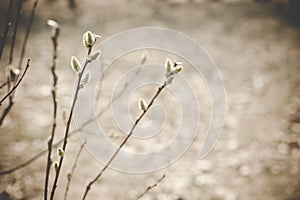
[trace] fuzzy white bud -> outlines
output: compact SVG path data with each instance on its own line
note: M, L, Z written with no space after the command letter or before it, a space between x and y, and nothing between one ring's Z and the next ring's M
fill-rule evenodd
M83 35L83 42L85 47L90 48L95 44L96 40L95 33L93 33L90 31L86 31ZM97 37L99 37L98 34Z
M88 71L83 77L80 84L80 87L83 88L85 84L86 86L87 82L88 84L91 78L90 72Z
M168 58L167 58L165 62L166 74L169 75L170 75L170 74L172 70L172 65L173 65L171 60Z
M168 85L172 83L174 79L174 76L171 76L166 79L166 84Z
M96 51L90 55L88 57L90 61L95 61L100 57L101 53L101 51L99 50L97 51Z
M72 56L71 59L71 67L73 71L77 73L78 72L80 71L82 67L78 59L74 56Z
M57 171L59 166L58 162L54 162L53 165L53 166L55 170L56 173Z
M57 154L59 157L63 157L64 155L64 151L60 146L57 150Z
M147 109L147 105L145 101L143 100L145 99L140 98L138 103L139 107L140 110L145 111Z

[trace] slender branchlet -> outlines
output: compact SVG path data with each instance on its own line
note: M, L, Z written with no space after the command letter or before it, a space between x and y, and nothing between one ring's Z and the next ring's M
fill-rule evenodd
M158 87L157 91L148 104L148 106L144 100L139 100L139 108L140 108L142 112L138 118L135 121L127 135L123 141L114 153L106 164L93 180L91 180L87 185L85 191L83 195L82 200L85 200L90 190L92 185L97 181L99 180L99 179L109 166L118 154L122 147L126 144L128 140L132 135L136 127L151 107L159 95L168 84L171 84L170 77L173 80L175 74L181 72L183 68L182 63L176 62L173 64L168 58L165 65L166 67L165 81Z
M48 200L48 188L50 172L51 167L52 163L52 155L51 157L52 152L53 140L54 140L57 121L57 107L58 107L56 90L57 86L58 77L56 73L57 57L58 38L59 34L59 27L58 23L52 20L48 20L47 22L48 24L51 28L51 38L53 46L53 53L51 71L53 79L52 90L51 90L53 105L53 118L51 131L51 135L48 141L48 152L46 169L46 173L44 191L44 200Z
M20 18L22 13L22 8L23 0L18 0L17 9L17 14L15 22L14 27L12 34L12 40L10 48L9 65L12 64L13 60L13 56L15 43L17 33L19 25Z
M27 43L30 33L33 22L35 15L35 14L39 0L35 0L33 4L29 21L28 26L27 26L23 42L21 50L20 58L19 59L18 68L21 69L21 68L25 54L26 50Z
M9 4L6 17L5 27L3 33L1 35L0 40L1 38L0 43L0 61L2 56L3 51L6 41L9 30L11 26L11 21L13 10L14 0L10 0L9 3Z
M155 187L159 186L158 185L166 176L164 173L163 176L157 180L154 184L147 187L144 192L139 195L136 199L136 200L140 199L145 195L152 189Z
M83 36L83 42L88 51L83 67L81 65L77 58L73 57L72 55L71 62L71 66L73 70L77 73L78 77L78 78L75 91L72 102L70 112L68 118L63 141L62 149L65 153L66 150L67 144L68 143L69 131L75 107L80 89L87 83L90 77L89 78L89 73L85 73L86 68L88 64L95 60L100 56L100 52L96 52L92 53L92 48L96 41L96 38L101 37L89 31L87 31ZM51 192L50 196L50 200L53 200L57 186L58 181L62 166L64 158L64 156L61 156L59 160L58 167L57 167L55 175Z
M22 81L27 71L30 66L30 59L28 59L27 62L26 67L23 73L20 78L14 86L0 101L0 107L5 100L7 98L11 95L12 95L12 94L17 88Z
M65 190L64 199L65 200L67 200L67 197L71 181L74 174L75 170L77 166L78 161L82 151L85 144L85 141L80 147L76 155L76 157L72 166L71 170L67 175L67 182Z
M69 132L69 137L73 135L77 132L84 129L84 128L92 122L94 121L101 116L111 107L111 103L117 100L122 97L129 85L138 75L139 73L138 74L139 71L138 70L129 82L125 84L124 85L122 89L112 100L112 101L107 103L102 109L98 111L96 115L98 117L94 117L89 119L85 122L78 128ZM15 166L5 170L1 171L0 172L0 176L6 175L12 173L29 165L48 152L48 149L46 149L42 151L33 156L27 160ZM53 148L56 148L62 144L63 140L64 139L61 139L54 144L53 143ZM141 62L142 64L145 62Z
M27 62L25 69L23 73L15 85L10 90L0 101L0 107L4 101L8 98L9 98L9 104L4 110L1 115L0 120L0 126L1 126L5 118L10 111L14 103L13 100L12 96L15 92L18 86L19 86L23 79L26 73L30 66L30 59L28 59Z

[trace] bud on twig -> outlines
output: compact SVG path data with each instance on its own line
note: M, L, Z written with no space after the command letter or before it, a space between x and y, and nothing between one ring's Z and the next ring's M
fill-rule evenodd
M61 157L65 156L64 155L64 151L60 146L57 150L57 155Z
M9 76L10 80L14 82L17 81L17 78L20 73L20 70L19 69L11 68L13 67L9 68Z
M89 83L91 76L89 71L87 71L87 73L83 76L85 77L81 80L80 87L81 88L83 88L85 84L86 85L88 83Z
M166 74L168 76L171 74L172 70L172 62L168 57L165 62Z
M76 72L76 73L80 71L82 67L78 59L74 56L72 56L71 59L71 66L74 72Z
M140 98L139 101L139 109L143 111L145 111L147 109L147 105L145 101L143 100L145 99Z
M54 162L53 165L53 166L55 170L56 173L58 169L58 164L59 166L58 162Z
M100 57L101 53L101 51L99 50L97 51L96 51L91 55L88 56L88 59L91 61L95 61Z
M47 19L47 23L51 28L51 37L53 38L58 37L59 31L59 25L56 21L49 19L48 21Z
M88 31L84 33L83 36L83 43L85 47L90 48L95 44L96 40L96 38L100 38L102 36L96 35L97 34L90 32L92 31Z
M166 84L168 85L172 83L174 79L174 76L171 76L166 79Z

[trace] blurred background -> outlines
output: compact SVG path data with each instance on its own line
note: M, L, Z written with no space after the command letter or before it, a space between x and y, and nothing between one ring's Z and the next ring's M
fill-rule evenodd
M45 0L24 0L14 48L13 67L25 67L27 58L31 57L31 66L15 95L13 107L5 119L0 129L0 172L10 169L26 161L46 149L52 123L52 107L51 92L52 78L50 69L52 61L52 44L50 38L50 29L45 22L49 19L55 19L60 25L57 72L59 77L58 88L58 124L56 140L62 139L65 125L65 117L70 107L74 83L74 74L69 66L70 56L75 55L82 61L87 53L82 44L82 34L87 30L92 30L104 38L132 28L152 26L170 28L184 33L193 38L206 49L211 58L215 62L223 77L226 91L226 117L223 132L213 151L204 159L198 160L199 149L203 141L210 117L210 97L203 80L188 70L186 75L197 88L201 118L197 137L189 150L174 164L157 172L145 174L128 174L109 169L105 175L91 190L89 199L134 199L164 174L167 176L158 186L145 195L143 199L176 200L230 200L275 199L296 200L300 199L300 67L300 0L159 0L155 1L137 0L116 0L112 1L100 0L71 1ZM42 199L47 155L43 154L31 163L11 173L0 173L0 200L27 199ZM85 149L79 160L70 188L69 199L78 199L82 194L86 184L102 166ZM119 59L108 71L103 81L103 98L109 101L109 92L114 78L122 75L123 71L115 69L122 64L124 71L140 63L143 51ZM66 181L66 173L70 170L81 143L78 137L75 133L70 140L56 199L63 199ZM12 24L7 36L0 63L0 84L5 83L13 29L17 14L18 0L13 3ZM110 120L111 113L109 108L107 114L100 117L113 141L118 144L124 136L112 134L119 131ZM1 33L5 33L5 26L10 0L0 0L0 17ZM33 4L38 2L27 44L24 59L20 61L24 39L32 13ZM150 51L146 62L163 63L168 54ZM155 146L155 140L142 146L147 149ZM134 139L129 145L133 148L141 148ZM166 94L159 103L163 104L169 101ZM3 97L7 92L6 87L2 87L0 93ZM7 102L0 107L3 112ZM166 132L172 131L171 125ZM5 41L1 35L1 44ZM164 137L160 142L168 141ZM144 93L151 96L152 92Z

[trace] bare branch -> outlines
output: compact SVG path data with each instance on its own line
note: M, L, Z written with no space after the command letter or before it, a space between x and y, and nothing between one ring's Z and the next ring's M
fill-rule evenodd
M18 66L19 69L21 69L21 67L25 54L27 43L30 33L34 17L35 17L35 13L39 0L35 0L33 4L29 21L26 31L23 42L21 52L19 61Z
M166 176L164 173L163 176L159 179L152 185L148 186L145 191L136 198L136 200L140 199L145 195L152 189L158 185Z
M51 134L50 138L48 142L48 151L47 162L46 173L44 191L44 200L48 200L48 188L50 172L52 162L52 158L51 158L53 142L55 135L56 126L57 120L57 107L58 105L57 100L57 96L56 91L58 78L56 73L57 57L58 38L59 34L59 27L53 28L55 27L51 27L55 32L55 34L51 36L51 38L53 45L53 51L52 64L51 71L53 79L52 92L51 90L53 105L53 120L52 125Z
M85 141L80 147L80 148L77 154L71 170L69 174L68 172L67 179L67 183L64 196L64 200L67 200L67 197L71 181L77 165L78 161L82 151L85 144Z
M111 163L115 158L121 149L132 135L134 130L138 124L150 108L153 104L155 100L161 92L166 86L166 85L165 81L158 89L156 93L153 97L150 102L146 108L136 120L133 125L126 137L115 152L107 163L93 180L89 182L89 183L86 187L86 189L82 198L82 200L85 200L89 191L90 191L91 187L102 175L106 170Z
M0 47L0 61L2 56L3 51L6 41L9 30L11 26L11 18L13 10L14 0L10 0L9 3L6 19L5 27L3 33L1 34Z
M17 15L15 23L13 32L12 33L12 40L11 44L9 60L9 64L12 64L13 60L13 54L14 50L15 42L16 37L19 24L20 19L22 12L22 8L23 0L18 0Z
M85 62L81 71L79 72L78 79L75 92L73 99L71 108L68 119L66 127L64 139L62 148L64 152L65 150L66 152L66 147L68 142L69 132L70 127L73 114L78 97L79 91L81 87L80 86L82 77L88 64L91 62L89 58L87 57L90 55L92 48L89 48L88 50L88 54L86 58ZM57 186L57 184L61 169L64 157L60 157L58 168L56 172L52 188L50 198L50 200L53 200Z
M10 96L17 88L22 81L27 71L30 66L30 58L29 60L28 58L26 67L22 75L18 81L10 91L0 100L0 106L1 106L3 102L4 102L6 98Z

